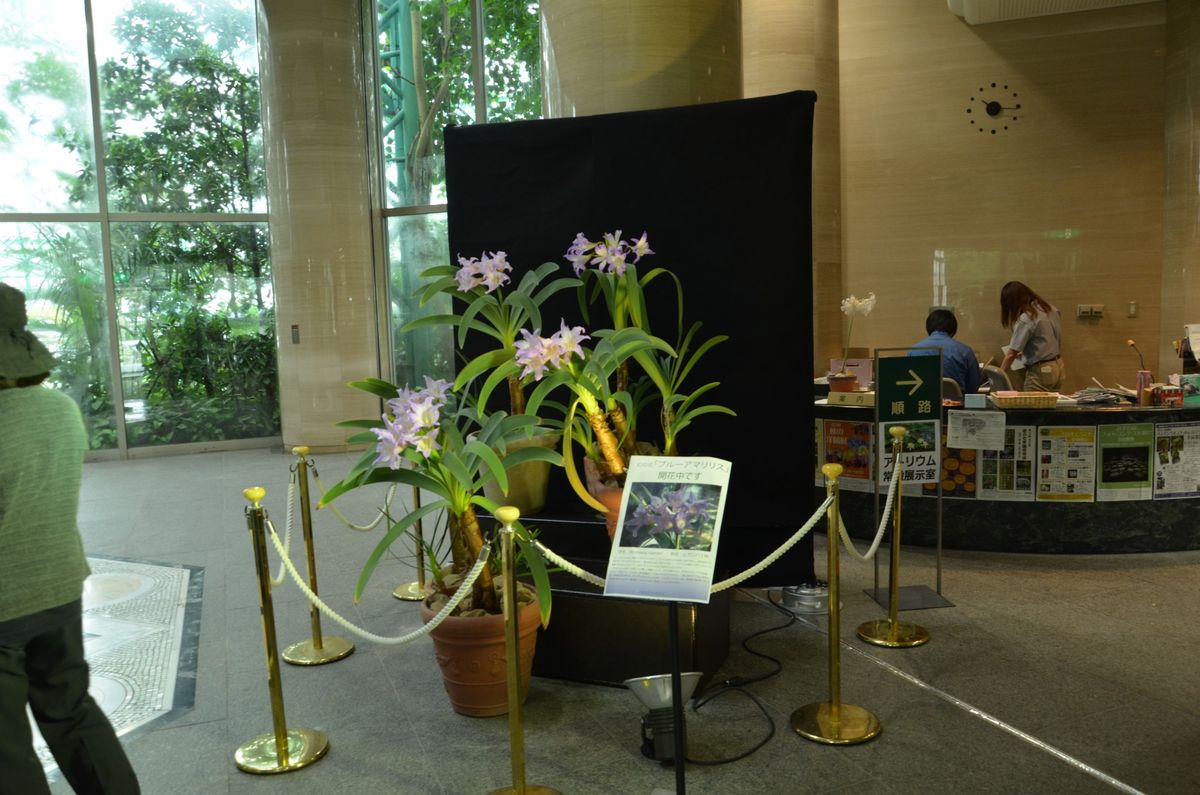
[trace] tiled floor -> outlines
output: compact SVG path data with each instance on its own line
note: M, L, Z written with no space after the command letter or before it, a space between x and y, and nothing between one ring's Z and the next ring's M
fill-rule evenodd
M721 765L688 764L687 789L694 793L1013 793L1200 793L1200 770L1194 762L1200 742L1200 623L1194 621L1200 587L1200 552L1120 556L1032 556L946 552L943 590L955 607L903 613L929 630L933 640L920 648L888 651L856 640L854 627L883 613L861 590L872 585L872 567L843 557L841 684L844 701L871 709L884 725L880 737L861 746L831 747L800 739L787 725L795 708L828 698L825 619L786 620L762 591L739 593L732 606L730 655L717 681L768 674L775 664L743 649L742 640L764 629L746 645L779 661L780 673L688 711L689 757L704 760L732 757L775 734L745 759ZM333 665L283 670L288 725L319 728L331 739L329 756L307 769L280 776L250 776L235 769L232 752L242 743L271 729L251 548L245 530L243 487L266 485L268 510L282 529L291 456L269 451L247 451L87 465L81 522L89 555L124 557L201 567L204 574L193 709L155 722L126 741L146 793L398 793L455 795L492 790L509 783L508 728L505 719L468 719L450 712L427 642L389 648L356 640L356 653ZM566 792L599 795L674 791L674 772L640 756L640 703L623 689L535 677L524 713L528 780ZM415 606L392 599L391 589L413 575L400 560L385 559L358 605L352 602L353 583L378 534L351 532L322 510L315 515L321 595L358 623L387 636L419 626ZM309 619L303 596L289 582L274 592L281 646L308 637ZM903 583L933 583L934 560L927 549L904 549ZM385 492L351 495L342 510L364 523ZM316 462L327 485L348 469L354 456L320 456ZM824 571L824 538L817 539L817 571Z

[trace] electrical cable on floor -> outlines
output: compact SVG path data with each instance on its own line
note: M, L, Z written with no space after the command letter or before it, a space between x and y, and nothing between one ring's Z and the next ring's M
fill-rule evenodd
M783 665L779 659L749 647L749 641L766 634L783 630L795 623L796 619L795 615L771 599L768 591L768 600L775 609L787 616L788 620L781 624L754 632L742 640L743 649L753 655L772 662L775 669L766 673L751 677L740 677L734 676L717 683L715 693L712 686L693 698L693 711L698 712L700 708L712 700L730 692L737 692L749 698L758 706L769 726L767 735L750 748L731 757L712 760L701 760L688 757L687 762L694 765L711 766L726 764L746 758L764 746L773 738L776 732L776 725L766 706L757 696L743 688L747 685L763 681L777 675L782 671Z

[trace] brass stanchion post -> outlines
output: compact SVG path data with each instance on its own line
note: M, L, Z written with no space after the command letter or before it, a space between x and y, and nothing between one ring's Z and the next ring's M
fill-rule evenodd
M296 665L319 665L343 659L354 651L354 643L343 637L322 637L320 614L316 605L310 602L310 616L312 631L311 639L295 643L285 649L282 656L285 662ZM309 463L307 459L309 448L305 446L297 446L291 451L297 456L296 469L299 486L302 526L307 558L309 585L314 594L318 594L315 554L308 480Z
M403 583L394 589L393 596L398 599L408 601L422 601L428 596L430 592L425 579L425 572L422 519L418 519L414 525L417 580L412 582ZM412 486L413 511L421 507L420 487Z
M267 492L261 486L244 489L244 495L252 504L246 509L247 523L253 545L259 591L273 723L273 732L259 736L241 745L233 755L238 768L248 773L265 774L287 772L305 767L322 758L328 750L328 740L325 734L315 729L288 729L286 725L276 638L265 530L265 510L260 503Z
M522 713L520 693L520 659L518 613L516 597L517 589L514 562L513 524L519 519L519 509L506 505L496 510L496 517L501 526L502 573L504 585L502 600L506 640L507 686L512 785L493 790L489 795L560 795L557 790L542 786L526 784Z
M839 536L840 504L838 480L844 468L837 464L827 464L822 467L828 492L834 499L827 513L828 593L829 701L809 704L796 709L791 716L791 725L794 731L812 741L835 745L857 744L872 739L880 733L881 726L876 716L865 708L841 703L840 674L840 613Z
M887 619L878 619L865 622L858 627L857 634L861 640L875 645L892 648L907 648L921 645L929 641L931 635L922 627L913 623L898 621L900 587L899 582L903 476L900 459L906 429L902 426L893 426L888 430L893 439L893 453L894 457L893 478L901 479L896 485L896 494L893 510L893 528L891 548L889 580L889 610Z

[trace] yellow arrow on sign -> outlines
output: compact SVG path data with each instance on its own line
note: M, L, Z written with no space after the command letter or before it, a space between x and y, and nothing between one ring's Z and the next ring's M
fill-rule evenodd
M912 385L912 389L908 392L909 396L914 395L923 384L923 380L911 368L908 371L914 380L897 381L897 386Z

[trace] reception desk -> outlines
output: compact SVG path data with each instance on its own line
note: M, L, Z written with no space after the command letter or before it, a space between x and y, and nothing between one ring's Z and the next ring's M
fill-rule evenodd
M1200 407L1156 408L1112 407L1005 410L1006 447L999 451L946 448L944 435L949 409L943 409L943 439L941 472L943 545L950 549L1051 553L1127 553L1200 549ZM878 462L873 408L817 405L818 465L830 460L847 466L847 476L842 479L842 512L850 534L864 539L874 537L876 509L874 475ZM937 483L904 484L903 543L931 546L937 542ZM878 495L879 511L885 495Z

